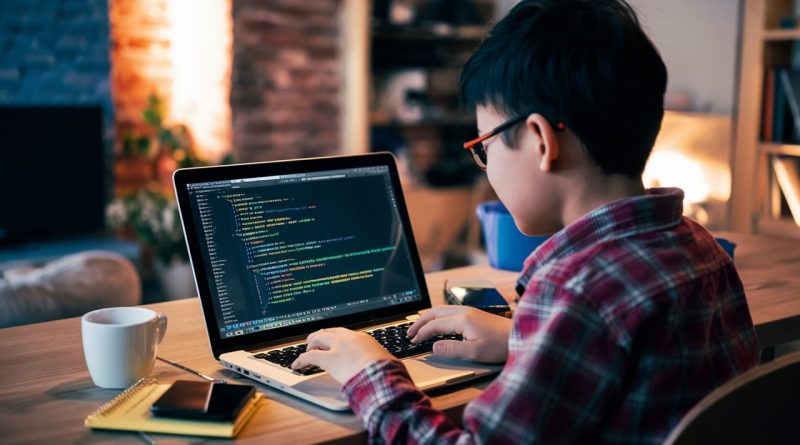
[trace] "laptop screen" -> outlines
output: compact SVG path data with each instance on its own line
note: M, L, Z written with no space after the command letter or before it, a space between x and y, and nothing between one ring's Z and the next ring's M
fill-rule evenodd
M191 213L205 270L205 274L220 338L224 339L355 314L389 306L421 301L423 297L414 268L388 166L383 165L191 183L186 184Z

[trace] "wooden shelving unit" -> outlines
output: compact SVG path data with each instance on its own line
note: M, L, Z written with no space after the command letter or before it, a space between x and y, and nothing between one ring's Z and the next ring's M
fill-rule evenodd
M734 231L748 233L759 233L800 239L800 229L782 204L780 191L771 166L774 157L800 157L800 145L762 140L762 133L765 71L771 67L800 67L800 28L784 29L780 27L782 19L797 16L798 0L744 0L744 17L741 38L741 48L738 107L732 171L733 175L731 202L731 227Z
M495 199L485 179L460 144L476 136L475 118L467 115L458 107L457 88L460 71L469 56L479 46L499 0L469 0L477 7L482 22L478 24L457 20L458 24L427 19L411 20L403 24L381 15L378 10L387 3L369 0L343 0L341 13L343 22L342 57L343 63L342 148L345 153L364 153L373 150L389 150L397 147L381 146L375 130L399 134L405 143L406 154L398 156L401 175L408 179L403 188L423 266L427 270L456 265L450 262L472 252L480 242L479 228L474 209L480 201ZM409 70L424 71L427 79L426 87L417 89L415 97L428 108L417 116L397 112L397 102L388 107L379 107L376 98L386 90L385 78L393 73ZM415 164L439 168L435 175L426 175L420 180L419 170L412 170ZM430 0L414 0L409 3L421 8Z
M371 122L371 126L376 127L391 127L406 128L429 127L450 127L448 126L462 127L466 126L471 128L475 126L475 119L465 115L463 116L458 116L438 118L425 119L409 121L402 121L394 120L384 121L374 120Z
M760 151L764 154L794 156L800 156L800 145L791 144L771 143L763 142L759 144Z
M792 41L800 39L800 29L769 29L763 31L763 39L765 42Z
M393 23L385 18L377 19L375 10L382 3L386 7L387 1L343 0L341 14L344 32L342 42L343 75L342 128L341 147L345 153L365 153L373 149L371 129L393 127L411 141L420 136L429 139L434 130L441 129L445 134L437 136L440 145L452 145L444 139L461 141L474 137L475 120L457 107L457 92L458 74L469 55L478 47L499 0L470 0L476 7L484 23L464 25L445 25L434 22L412 22L405 24ZM438 72L438 82L429 82L428 98L437 112L424 114L417 119L402 119L375 108L376 95L381 94L380 78L394 72L410 69L424 70L427 74ZM430 0L416 0L409 2L419 10ZM442 71L449 71L443 77ZM442 85L448 86L443 92Z
M390 150L402 153L408 160L409 169L419 185L434 188L469 187L478 175L469 158L464 156L462 144L475 136L476 126L474 117L469 116L459 107L458 88L460 72L464 64L481 43L496 8L495 0L461 0L458 12L442 10L443 3L429 0L416 0L404 4L413 6L410 16L401 22L390 13L385 16L375 9L369 24L370 44L369 58L370 146L372 150Z

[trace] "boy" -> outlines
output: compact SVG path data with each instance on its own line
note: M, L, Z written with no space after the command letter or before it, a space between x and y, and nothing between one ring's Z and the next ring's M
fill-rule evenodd
M442 333L461 333L465 341L438 341L433 353L487 362L506 362L502 372L483 394L465 407L462 429L449 422L411 382L402 365L365 334L330 328L310 335L308 349L293 365L296 369L310 364L322 367L344 385L343 390L374 441L424 443L662 443L681 417L709 391L758 363L758 346L741 283L730 259L701 226L681 216L683 193L680 189L644 190L640 177L662 120L666 70L658 53L639 26L635 13L623 0L523 1L498 23L463 69L460 89L467 105L475 108L482 137L465 144L524 234L556 233L527 259L518 284L523 291L513 321L464 307L439 307L426 312L408 331L414 342Z

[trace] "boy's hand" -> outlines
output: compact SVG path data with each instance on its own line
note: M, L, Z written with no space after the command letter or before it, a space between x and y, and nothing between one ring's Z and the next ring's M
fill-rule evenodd
M505 362L508 356L508 341L512 326L512 319L491 314L473 307L463 306L439 306L426 312L407 330L412 342L421 342L433 336L454 333L462 335L465 341L449 340L440 340L433 344L433 353L447 357L491 363L500 363Z
M360 371L376 361L384 359L395 359L392 355L368 334L353 331L343 328L326 328L309 335L307 343L307 352L300 355L290 367L295 370L311 365L317 366L325 370L339 383L344 384Z

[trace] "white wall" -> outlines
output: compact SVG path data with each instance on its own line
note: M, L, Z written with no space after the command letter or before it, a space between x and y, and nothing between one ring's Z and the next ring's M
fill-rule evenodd
M701 114L667 113L646 170L657 177L659 173L669 173L676 166L663 164L663 155L679 153L687 157L698 169L698 174L664 178L659 185L682 187L688 196L708 193L701 204L685 203L684 211L710 229L722 229L727 227L727 204L731 185L729 161L731 146L731 132L735 100L740 4L739 0L628 0L637 12L645 30L661 53L668 70L667 106L680 93L687 94L692 105L688 110L719 115L711 116Z
M669 76L668 89L668 100L681 92L688 93L692 104L691 111L707 112L717 114L732 114L734 107L735 75L737 68L737 46L739 22L739 0L628 0L637 12L645 30L659 50L667 66Z
M671 102L680 95L687 95L692 105L686 111L732 115L734 103L735 79L740 0L628 0L629 4L635 9L645 30L659 50L667 66L669 77L667 100ZM497 0L499 14L503 15L519 0Z

